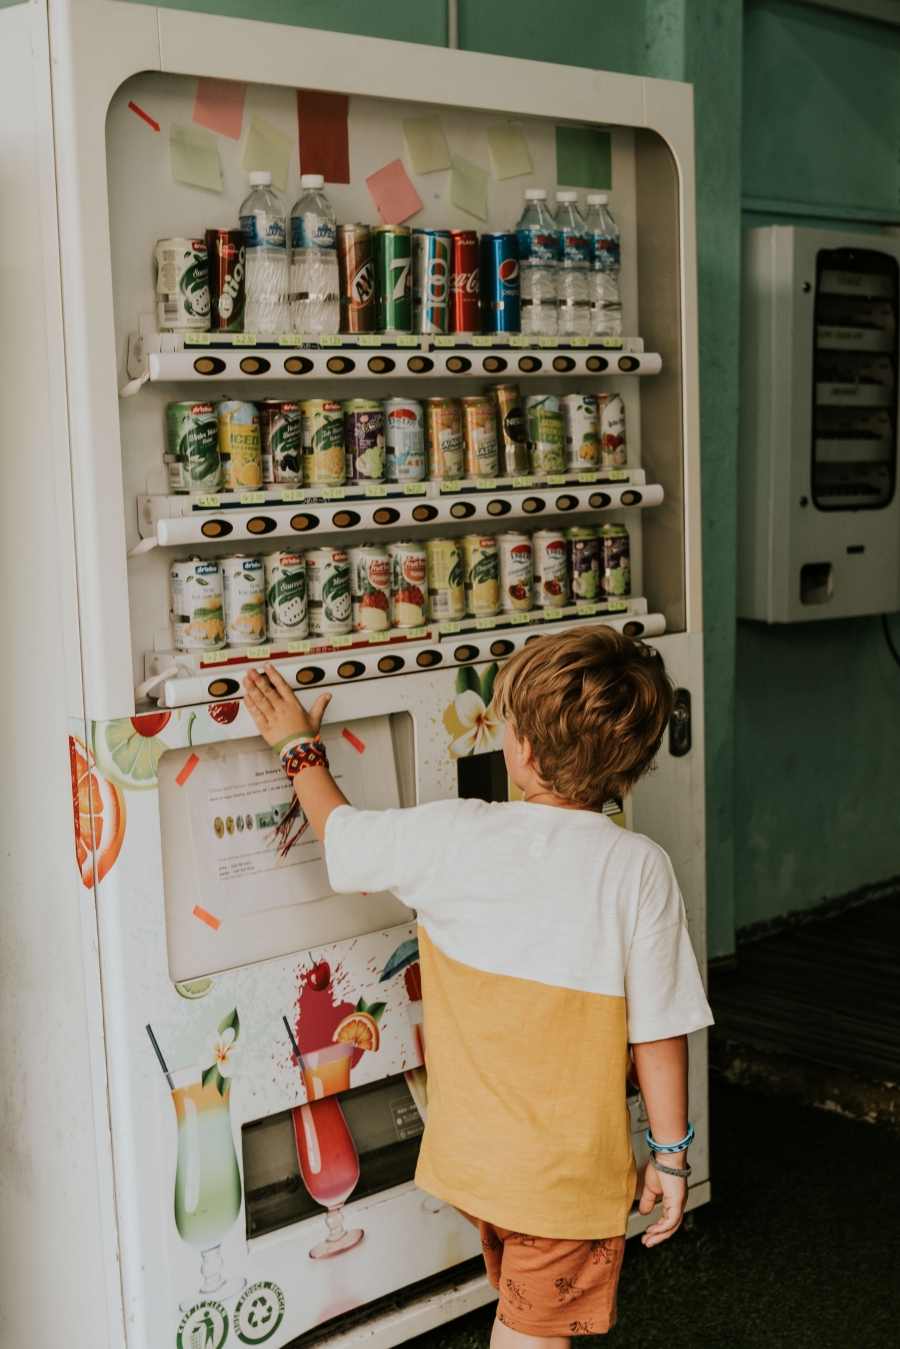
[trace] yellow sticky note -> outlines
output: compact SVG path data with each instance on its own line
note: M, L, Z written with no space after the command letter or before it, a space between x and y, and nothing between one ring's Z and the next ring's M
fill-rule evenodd
M470 161L455 155L451 165L450 192L452 205L483 221L487 221L487 187L489 175L486 171Z
M451 162L440 118L436 113L427 116L404 119L402 125L407 151L415 173L420 174L429 173L450 168Z
M248 171L269 171L272 176L273 186L280 191L284 190L294 143L293 139L257 115L252 115L242 158L242 167Z
M173 177L179 182L221 193L221 176L217 137L213 133L194 127L187 127L172 123L170 127L170 152Z
M524 136L521 121L508 121L489 125L486 131L494 175L497 180L526 175L533 173L533 166Z

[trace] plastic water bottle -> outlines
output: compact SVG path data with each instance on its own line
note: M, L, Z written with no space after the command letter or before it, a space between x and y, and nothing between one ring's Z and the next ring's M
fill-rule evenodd
M289 276L284 207L271 186L272 179L269 171L254 171L249 174L251 191L240 207L240 227L244 234L246 251L246 298L244 328L249 333L281 333L290 331Z
M556 226L552 215L546 204L547 193L542 189L525 189L525 209L516 227L519 251L519 267L521 302L521 332L539 335L555 335L558 330L557 274L558 240Z
M291 310L293 331L312 334L339 332L339 284L336 245L336 217L333 207L324 193L324 176L316 174L301 175L301 195L291 212Z
M557 291L559 303L559 335L588 335L590 331L590 298L589 294L590 244L586 224L577 207L577 193L570 189L556 192L557 209L555 219L558 236L558 256Z
M591 331L593 335L618 336L622 334L622 307L619 289L620 239L618 227L607 207L608 195L603 192L586 196L589 209L586 222L591 244L590 298L591 302Z

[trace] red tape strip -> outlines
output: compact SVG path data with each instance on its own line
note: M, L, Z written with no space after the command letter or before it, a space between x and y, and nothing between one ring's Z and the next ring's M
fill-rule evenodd
M174 780L178 786L183 786L200 761L196 754L191 754Z
M360 754L365 753L366 745L346 727L342 731L343 736Z
M161 132L160 124L156 122L153 118L132 101L129 101L128 108L150 125L156 132Z
M221 926L221 921L203 909L199 905L194 907L193 911L193 915L208 925L215 931Z

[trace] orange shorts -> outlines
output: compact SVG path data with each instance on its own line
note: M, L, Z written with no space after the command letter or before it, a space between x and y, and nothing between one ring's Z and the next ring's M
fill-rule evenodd
M523 1334L539 1337L604 1334L615 1324L617 1287L625 1246L625 1235L595 1240L569 1240L535 1237L503 1229L467 1216L479 1229L488 1280L499 1292L498 1321Z

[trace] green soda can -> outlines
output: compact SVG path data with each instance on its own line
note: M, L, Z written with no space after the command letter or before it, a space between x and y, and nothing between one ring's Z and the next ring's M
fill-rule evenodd
M601 596L626 596L631 594L630 560L630 549L628 532L624 525L616 524L600 526L597 532L600 546L599 565L599 573Z
M168 404L166 411L167 451L165 457L168 473L170 490L175 493L214 493L220 491L222 474L218 437L218 420L214 407L208 403L177 402Z
M567 464L564 420L560 397L551 395L534 395L523 399L528 428L528 439L531 443L532 455L532 471L537 474L565 472Z
M400 226L377 226L372 229L372 236L376 283L376 313L377 331L387 334L412 332L411 229Z

